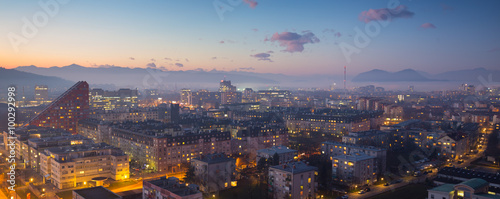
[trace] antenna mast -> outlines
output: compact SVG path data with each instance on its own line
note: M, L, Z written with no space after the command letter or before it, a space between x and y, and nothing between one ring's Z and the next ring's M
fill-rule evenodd
M347 94L346 83L346 66L344 66L344 78L343 82L344 86L344 91L345 93L344 97L347 98Z

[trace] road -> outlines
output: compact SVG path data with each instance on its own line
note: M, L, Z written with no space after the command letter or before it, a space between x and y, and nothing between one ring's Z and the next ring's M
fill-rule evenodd
M366 193L362 194L357 193L352 193L348 194L348 198L351 199L359 199L368 198L385 192L397 189L397 188L405 186L411 183L420 182L424 182L426 178L430 178L436 176L437 174L437 169L433 169L433 172L429 174L420 176L418 177L410 176L406 176L402 178L403 182L386 186L382 185L384 184L378 185L374 185L370 186L370 191Z
M437 169L433 169L433 172L427 175L424 175L419 177L407 176L403 178L403 182L395 184L388 186L379 185L375 186L370 186L371 191L363 194L353 193L348 194L349 198L358 199L366 198L370 197L392 190L408 185L411 182L417 182L415 181L421 182L427 178L433 177L437 175ZM483 131L481 136L484 135L484 140L480 143L483 147L479 149L477 154L473 154L464 159L464 162L460 164L456 161L449 163L448 167L449 166L457 167L458 168L469 167L472 162L482 157L483 157L485 149L487 145L488 139L489 134L493 131L488 129L489 130Z

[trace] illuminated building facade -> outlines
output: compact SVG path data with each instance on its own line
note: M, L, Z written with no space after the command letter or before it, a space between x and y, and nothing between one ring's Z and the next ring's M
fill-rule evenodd
M359 185L372 184L376 181L377 177L376 172L373 170L376 166L375 162L375 157L367 155L363 153L355 153L350 155L344 155L334 156L332 162L332 174L334 181L341 184L354 185Z
M307 199L316 198L317 186L317 167L310 166L305 163L301 162L295 162L269 167L269 177L268 181L269 185L269 191L273 198L280 198L303 199Z
M34 96L35 101L40 101L40 102L49 100L48 99L48 86L44 85L36 85L35 88L35 98Z
M43 127L61 128L72 133L76 133L76 129L77 121L88 117L89 109L89 85L84 81L78 82L60 96L54 100L44 109L33 118L27 122L29 125L33 125Z
M187 163L192 159L204 154L217 153L231 154L231 140L230 132L213 131L183 132L178 125L148 121L149 122L129 123L124 123L112 126L111 137L111 145L121 148L130 156L131 160L142 166L145 166L145 169L150 169L162 172L162 171L175 172L179 171L181 163Z
M383 111L364 111L350 110L328 109L313 109L315 110L300 111L293 113L285 114L286 124L291 134L310 133L322 132L323 133L340 134L350 132L365 131L369 130L372 122L376 122L379 120L372 120L372 118L381 118Z
M178 178L172 177L167 178L163 177L155 180L147 181L143 181L143 189L142 194L143 194L142 198L145 199L167 198L184 199L203 199L202 193L198 190L198 186L194 184L186 185L188 184L180 183Z
M138 90L126 89L120 89L117 91L106 91L99 88L95 88L90 91L90 107L93 109L97 109L110 110L126 108L133 108L137 107Z
M86 185L91 182L95 178L101 177L108 178L115 180L129 179L129 167L128 156L119 149L103 143L97 144L84 144L61 147L48 148L40 153L40 167L42 176L46 176L51 182L55 186L60 189L64 189Z

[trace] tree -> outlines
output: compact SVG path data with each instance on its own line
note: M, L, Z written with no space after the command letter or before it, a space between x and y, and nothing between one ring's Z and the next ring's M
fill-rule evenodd
M195 183L196 179L195 172L195 168L192 166L190 166L186 172L184 179L185 182L188 183Z
M265 169L266 167L266 159L263 157L261 157L258 162L257 165L257 169L261 171Z
M276 153L273 155L273 159L272 164L273 166L278 165L279 165L279 161L280 159L278 153Z

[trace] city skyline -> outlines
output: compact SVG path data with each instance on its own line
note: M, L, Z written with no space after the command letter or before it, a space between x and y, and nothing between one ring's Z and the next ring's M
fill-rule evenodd
M279 73L291 75L312 74L342 74L340 67L347 65L351 74L356 74L374 69L381 69L393 72L409 68L434 74L454 70L472 69L481 67L492 70L497 68L500 40L497 36L500 32L500 25L495 22L500 16L496 10L500 2L490 1L473 4L464 1L422 2L405 1L353 2L314 2L254 1L250 0L230 2L216 0L193 3L168 1L143 3L129 1L121 2L91 2L71 1L23 2L5 1L0 21L5 27L0 33L6 36L0 39L2 67L13 68L18 66L35 65L39 67L65 66L73 63L88 67L103 67L116 66L136 68L158 68L171 71L184 70L197 70L245 71L261 73ZM384 19L384 13L390 13L390 20L377 20L380 16ZM369 42L364 43L358 38L368 38ZM27 31L31 25L36 31Z

